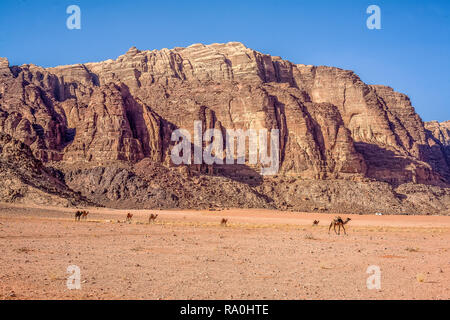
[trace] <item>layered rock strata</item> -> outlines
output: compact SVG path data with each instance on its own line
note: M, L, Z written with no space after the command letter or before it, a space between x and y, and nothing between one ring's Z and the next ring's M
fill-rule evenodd
M5 58L0 59L0 130L27 144L38 159L65 172L65 182L86 195L114 206L169 207L184 207L207 206L207 202L216 203L218 207L235 206L289 208L312 210L316 208L350 208L356 200L331 186L342 184L378 190L380 197L388 188L393 196L385 211L402 212L439 212L449 206L442 199L447 199L428 188L439 188L446 194L450 179L448 141L448 125L435 123L424 124L414 110L408 97L385 86L365 84L351 71L331 67L300 65L250 49L239 43L234 42L225 44L197 44L184 48L141 51L133 47L128 52L114 60L50 68L43 68L33 65L11 66ZM192 135L196 119L202 122L203 129L217 129L224 133L226 129L279 129L280 169L277 176L262 177L257 167L250 165L196 166L177 168L171 161L170 152L174 144L170 137L176 128L187 129ZM396 190L404 185L424 185L417 190L438 199L432 207L416 204L406 205L407 196L397 196ZM219 195L204 201L206 193L194 187L192 171L206 178L204 190L220 192L220 186L231 182L230 196ZM325 193L342 195L316 197L316 201L297 190L302 186L314 194L313 186L330 186ZM377 209L384 201L375 200L362 206L362 210ZM149 177L138 169L144 162L153 170ZM183 186L171 186L172 192L163 180L172 175L172 181Z

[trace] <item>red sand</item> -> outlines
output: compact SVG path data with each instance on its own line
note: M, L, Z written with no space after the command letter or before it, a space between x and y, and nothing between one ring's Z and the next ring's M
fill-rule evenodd
M74 222L73 209L51 207L47 208L0 204L0 299L275 299L450 299L450 216L401 216L341 215L352 219L346 226L348 236L328 234L328 226L334 214L292 213L263 210L188 211L122 210L91 208L87 221ZM367 269L371 264L381 267L381 290L369 290L366 285ZM68 290L66 284L69 274L65 271L70 264L81 268L81 290ZM147 224L150 212L159 214L155 224ZM125 220L127 211L134 214L132 223L116 222ZM221 218L229 218L228 227L220 227ZM312 227L312 220L320 220L319 227Z

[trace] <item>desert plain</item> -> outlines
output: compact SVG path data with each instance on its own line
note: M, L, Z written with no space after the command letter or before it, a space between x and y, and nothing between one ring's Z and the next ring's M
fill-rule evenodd
M340 215L353 219L346 225L347 235L328 233L329 224L335 215L331 213L310 213L252 209L204 210L122 210L103 208L88 208L89 214L86 220L74 221L74 208L30 206L17 204L0 204L0 299L278 299L450 299L450 216L362 215ZM70 275L66 269L72 265L80 267L80 289L68 289L67 280ZM369 289L366 282L372 274L366 272L370 266L379 266L381 289ZM152 224L147 221L151 212L159 215ZM127 213L134 214L131 222L125 222ZM222 218L228 219L226 227L219 224ZM317 227L311 224L314 220L320 221Z

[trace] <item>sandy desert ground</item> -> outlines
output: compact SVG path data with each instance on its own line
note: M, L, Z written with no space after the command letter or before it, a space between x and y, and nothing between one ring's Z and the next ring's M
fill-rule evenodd
M91 208L87 221L75 222L73 217L74 209L50 207L30 207L18 205L0 204L0 299L450 299L450 216L388 216L342 215L352 219L347 226L348 235L328 234L328 226L334 214L286 213L266 210L172 211L117 210L102 208ZM368 289L366 283L368 266L379 265L381 272L381 290ZM69 276L66 268L71 265L77 265L81 271L81 289L69 290L66 283ZM148 224L148 217L151 212L160 214L155 223ZM134 214L131 224L124 222L127 211ZM222 217L229 219L227 227L220 227ZM319 226L311 226L314 219L320 220Z

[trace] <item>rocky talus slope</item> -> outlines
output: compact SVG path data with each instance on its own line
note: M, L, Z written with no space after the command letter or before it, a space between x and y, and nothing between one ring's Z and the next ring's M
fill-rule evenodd
M49 68L42 68L34 65L10 66L6 58L0 58L0 132L6 133L28 145L37 159L63 173L62 181L69 187L95 202L116 207L163 208L252 207L342 212L443 213L450 208L450 164L448 123L424 123L416 113L408 97L385 86L365 84L351 71L330 67L297 64L247 48L243 44L234 42L225 44L197 44L184 48L141 51L133 47L128 52L114 60ZM192 136L195 120L201 121L203 129L279 129L280 169L275 176L261 176L258 166L246 164L176 166L171 162L172 132L179 127L188 130Z

